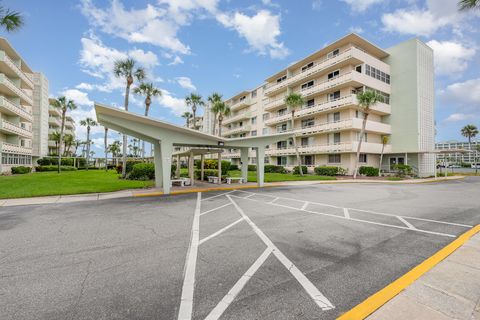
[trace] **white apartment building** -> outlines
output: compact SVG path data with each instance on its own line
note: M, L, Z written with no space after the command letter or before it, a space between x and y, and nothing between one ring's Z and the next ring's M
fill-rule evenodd
M263 84L252 90L242 91L226 101L232 111L230 116L223 121L222 137L245 137L294 130L302 164L311 168L324 165L342 167L352 174L363 116L356 99L356 93L365 90L374 90L384 96L384 101L373 106L367 122L366 131L361 150L360 165L388 168L397 163L409 164L422 176L433 175L435 170L434 151L434 95L433 50L416 38L387 49L383 49L355 34L350 34L267 78ZM281 165L291 168L297 164L292 138L267 147L265 163ZM299 92L307 103L295 113L294 125L291 129L291 110L285 105L284 98L289 92ZM240 155L236 150L231 150L223 156L239 165ZM383 163L379 164L383 136L389 136L389 143L385 146ZM257 163L252 151L249 163Z
M32 154L33 124L34 120L33 109L34 102L33 97L34 83L31 69L4 37L0 39L0 151L1 155L0 168L0 173L9 172L13 166L31 166L32 162Z
M62 114L60 109L56 108L52 105L53 99L49 99L48 116L48 155L57 155L58 142L53 139L53 135L57 132L60 133L61 130ZM69 134L73 136L73 140L75 140L75 123L74 119L70 116L66 114L64 133L65 135ZM74 148L72 147L70 151L73 152Z
M33 162L35 165L36 160L47 155L49 151L48 146L48 124L49 110L48 112L49 104L49 83L47 78L41 73L33 73L34 90L33 95L33 114L34 120L32 125L33 131L32 154L33 158Z
M469 163L467 164L475 163L479 160L475 158L480 154L476 150L480 142L476 139L471 141L471 150L475 152L469 152L459 153L461 152L442 153L438 154L437 158L437 162L442 163L445 161L448 163ZM466 141L447 141L443 142L439 142L435 145L437 150L458 150L462 149L465 150L470 150L470 144Z

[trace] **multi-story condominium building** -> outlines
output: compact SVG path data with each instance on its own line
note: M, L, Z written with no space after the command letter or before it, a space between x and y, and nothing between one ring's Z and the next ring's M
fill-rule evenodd
M58 133L59 134L61 130L62 114L60 109L56 108L52 105L54 99L49 99L48 118L48 155L57 155L59 146L58 141L55 140L54 135ZM73 136L73 140L75 140L75 123L74 119L70 116L66 114L64 133L65 135L69 134Z
M384 102L379 102L371 108L361 149L360 165L389 168L394 164L408 164L413 166L421 176L433 175L435 168L434 158L433 51L427 45L416 39L404 42L385 50L354 34L350 34L331 44L269 77L264 84L252 90L242 91L226 101L231 110L231 115L223 121L222 136L235 137L262 135L294 130L302 164L311 167L325 165L342 167L352 174L363 116L357 102L356 93L372 89L384 97ZM298 165L292 138L268 147L265 162L290 167ZM291 124L291 111L284 101L286 95L292 92L300 93L307 103L296 111L293 128ZM240 155L236 150L231 150L223 155L238 164ZM382 136L389 136L389 143L383 147ZM382 147L385 154L383 163L379 164ZM250 162L257 163L252 151Z
M48 133L49 101L49 86L48 79L41 73L33 73L34 90L33 95L33 115L34 119L32 127L33 129L33 137L32 148L33 163L35 163L37 159L48 155L49 150L48 147Z
M448 141L436 143L435 146L437 150L452 150L452 153L439 153L437 157L437 162L443 163L445 161L449 163L466 163L470 164L478 162L478 159L475 158L479 156L480 152L476 152L477 146L480 142L477 140L472 140L470 145L467 141L463 142L457 141ZM463 150L467 151L470 150L470 146L473 152L457 152Z
M1 155L0 168L0 173L5 172L9 172L13 166L31 166L32 162L32 141L33 137L32 128L32 124L34 120L32 109L34 103L33 98L34 83L31 69L4 37L0 39L0 151Z

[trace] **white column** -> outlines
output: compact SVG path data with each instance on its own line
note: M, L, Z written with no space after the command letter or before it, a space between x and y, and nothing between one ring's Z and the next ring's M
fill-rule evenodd
M163 186L163 190L164 194L170 194L171 184L171 166L172 162L173 144L169 141L161 140L159 146L160 144L161 161ZM158 149L155 145L155 151Z
M218 184L221 184L222 169L221 162L221 152L219 152L218 155Z
M262 146L261 147L257 147L256 152L257 166L257 184L260 188L264 186L264 162L265 152L265 148L266 147Z
M190 152L189 161L189 176L191 180L191 186L195 185L194 184L195 175L194 172L194 157L193 152Z
M248 180L248 162L249 148L247 147L245 147L240 149L241 157L241 175L244 180L244 182L247 182Z
M163 186L162 163L162 156L161 152L160 143L159 141L154 143L154 156L155 176L155 187L158 188L164 187Z
M203 153L201 156L201 181L204 181L204 163L205 157Z
M180 171L181 167L180 169L181 165L180 160L180 155L177 155L177 162L175 175L178 179L180 176Z

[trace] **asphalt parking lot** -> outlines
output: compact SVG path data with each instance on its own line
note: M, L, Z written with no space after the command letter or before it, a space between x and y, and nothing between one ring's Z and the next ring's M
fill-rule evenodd
M0 319L334 319L407 272L473 226L480 223L480 179L471 177L461 181L413 185L331 184L178 195L165 197L131 198L73 203L0 208Z

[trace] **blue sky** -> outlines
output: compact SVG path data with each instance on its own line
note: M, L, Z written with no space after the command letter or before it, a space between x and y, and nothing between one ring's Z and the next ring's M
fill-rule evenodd
M435 51L436 65L436 107L437 141L462 138L458 130L468 122L480 126L480 57L479 53L480 11L460 14L456 9L456 0L282 0L243 1L223 0L61 0L2 0L5 6L20 12L25 16L26 24L21 30L13 34L4 34L34 70L42 72L49 78L51 96L66 95L76 101L80 108L72 114L78 120L94 115L92 108L93 100L119 106L123 105L124 83L113 77L111 71L114 60L130 56L140 62L147 70L149 79L165 92L163 97L153 102L151 116L180 124L184 121L178 116L186 110L183 99L188 94L194 91L206 97L214 91L220 92L227 98L243 89L249 89L262 83L265 78L282 68L350 32L356 32L381 47L387 48L415 36L428 43ZM143 113L143 100L139 97L131 97L130 111ZM94 129L97 156L101 154L103 129ZM85 128L77 128L79 137L84 138ZM110 139L118 139L118 135L112 133Z

